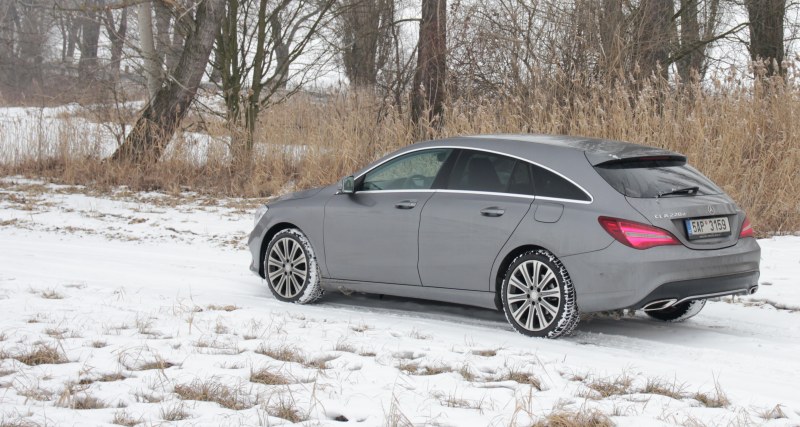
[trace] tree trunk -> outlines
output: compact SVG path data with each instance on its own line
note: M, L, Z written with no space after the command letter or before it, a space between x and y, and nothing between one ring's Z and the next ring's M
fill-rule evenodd
M170 74L171 68L167 66L169 59L172 55L172 42L170 32L172 28L171 21L172 16L170 11L162 1L154 1L155 29L155 50L158 56L159 65L166 75Z
M89 2L89 6L81 18L82 22L81 31L82 32L80 46L79 73L82 80L86 81L95 80L98 69L98 48L101 22L100 21L98 11L99 1Z
M147 84L148 94L148 99L152 101L161 86L162 77L160 65L158 61L154 43L151 2L146 1L139 4L138 9L138 22L140 38L140 48L144 63L144 72Z
M122 9L121 14L119 27L116 27L114 19L111 10L106 10L105 24L108 35L111 42L111 50L110 71L111 79L116 82L119 78L122 54L127 31L128 7Z
M698 18L698 0L681 0L681 7L679 15L680 19L680 48L681 58L676 62L678 73L682 81L688 83L692 77L692 72L700 73L702 69L705 58L705 44L701 42L700 26Z
M625 18L622 7L622 0L603 0L603 5L602 12L599 17L600 36L603 52L603 67L606 73L616 78L624 75L624 57L623 53L624 39L624 24Z
M749 15L750 43L750 56L753 61L762 60L766 62L766 76L782 75L784 71L782 65L784 54L784 20L786 9L785 0L746 0L745 4Z
M413 122L418 126L423 118L438 127L442 126L446 76L446 0L422 0L422 10L419 35L417 65L414 80L411 105Z
M179 62L174 72L173 77L165 82L141 114L125 141L112 156L112 161L143 164L155 162L159 159L188 110L204 74L215 39L225 13L225 0L206 0L197 6L194 29L186 38Z
M641 77L648 78L654 76L667 80L669 76L669 58L673 37L672 17L674 13L674 7L671 0L643 0L640 4L638 26L637 31L638 37L636 61L641 71Z
M345 73L352 86L359 87L375 87L379 68L386 59L381 57L380 53L388 53L385 46L387 37L390 33L389 25L393 25L394 15L394 0L375 0L371 1L357 0L349 0L341 7L340 16L340 28L342 40L342 57Z

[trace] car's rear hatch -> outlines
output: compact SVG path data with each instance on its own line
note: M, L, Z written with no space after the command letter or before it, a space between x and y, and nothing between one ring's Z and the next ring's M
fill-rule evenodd
M743 219L737 206L721 189L695 169L687 164L684 156L671 154L658 156L632 157L608 161L594 165L595 169L611 186L624 195L629 204L644 216L653 225L666 230L673 234L686 246L693 249L719 249L736 244Z

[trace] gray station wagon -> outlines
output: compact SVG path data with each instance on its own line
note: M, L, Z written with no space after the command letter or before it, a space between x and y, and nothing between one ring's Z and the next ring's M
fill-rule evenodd
M277 300L308 304L320 298L325 290L373 293L451 302L502 310L513 328L526 335L552 338L571 333L579 321L579 313L639 308L655 320L684 321L700 311L709 297L756 292L759 274L760 249L745 213L720 188L687 163L686 156L666 150L610 140L543 135L489 135L452 138L418 143L394 152L335 184L282 196L259 208L249 242L252 258L251 270L263 277Z

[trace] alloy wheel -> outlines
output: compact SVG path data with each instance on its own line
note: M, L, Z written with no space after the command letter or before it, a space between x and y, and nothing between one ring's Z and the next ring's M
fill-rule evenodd
M506 297L511 314L519 325L530 331L540 331L546 328L557 318L561 302L561 287L552 269L544 263L536 260L529 260L516 267L509 279L506 291Z
M306 253L298 242L293 239L288 237L284 237L279 240L272 246L267 259L267 274L268 280L273 289L280 295L285 298L293 298L301 292L308 276L308 265Z

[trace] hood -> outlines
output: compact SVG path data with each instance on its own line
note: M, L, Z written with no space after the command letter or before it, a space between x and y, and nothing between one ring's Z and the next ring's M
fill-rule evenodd
M278 197L268 202L268 204L291 200L303 199L312 197L319 193L324 187L318 187L310 189L296 192L289 193Z

